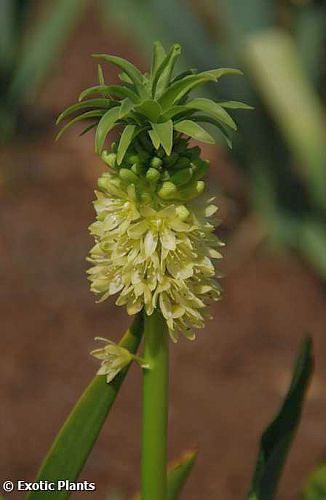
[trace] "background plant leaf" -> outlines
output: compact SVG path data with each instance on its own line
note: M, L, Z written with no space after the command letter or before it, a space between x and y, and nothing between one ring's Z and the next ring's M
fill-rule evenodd
M309 477L306 486L303 493L303 500L322 500L326 499L326 462L323 462Z
M167 500L177 500L191 472L198 454L197 450L189 450L183 454L180 458L170 464L168 469L167 480Z
M91 382L73 409L57 436L36 477L36 481L48 481L55 482L59 480L65 480L75 481L78 477L92 449L118 393L121 385L127 373L127 367L108 385L105 376L96 376ZM139 313L130 327L120 341L120 345L126 348L132 353L136 352L141 339L143 326L142 314ZM44 498L44 492L38 491L28 493L27 500L36 500ZM50 497L62 500L69 497L70 491L59 491Z
M279 479L291 444L300 420L306 390L313 370L312 341L308 336L304 341L295 365L291 384L282 406L278 414L262 435L257 463L249 495L247 500L274 500Z

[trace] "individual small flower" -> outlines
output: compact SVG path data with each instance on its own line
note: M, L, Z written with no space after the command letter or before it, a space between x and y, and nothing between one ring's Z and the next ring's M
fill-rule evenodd
M96 242L90 253L89 260L93 266L88 270L92 292L101 295L100 302L115 294L119 294L116 305L126 305L128 314L133 315L144 309L147 315L151 315L158 306L167 322L171 338L176 341L180 332L184 333L189 339L194 339L194 329L203 327L207 306L211 301L220 299L221 289L215 278L215 270L212 260L222 258L218 248L224 244L213 234L215 227L211 220L217 210L211 199L201 198L186 206L179 201L164 201L153 192L147 196L143 186L138 188L133 184L127 184L115 174L106 173L100 180L101 192L96 193L97 199L94 204L97 214L97 221L90 226L90 231Z
M147 368L148 366L141 358L131 353L125 348L107 339L96 336L95 340L100 340L106 343L104 347L91 351L91 355L97 359L101 360L101 366L96 375L106 375L107 383L110 383L118 374L122 370L130 364L134 359L142 368Z

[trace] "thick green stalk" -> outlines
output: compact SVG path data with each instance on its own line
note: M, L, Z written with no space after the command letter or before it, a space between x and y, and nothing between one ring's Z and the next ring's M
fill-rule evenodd
M167 427L168 405L168 381L169 359L169 337L165 321L160 312L156 311L150 316L144 316L144 360L149 364L149 368L144 370L143 401L142 459L142 471L141 500L166 500L167 479L166 475L167 459Z

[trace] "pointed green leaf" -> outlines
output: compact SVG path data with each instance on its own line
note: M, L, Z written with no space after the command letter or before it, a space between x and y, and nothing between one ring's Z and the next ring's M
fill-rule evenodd
M218 102L219 105L225 108L234 109L254 110L254 107L245 103L237 101L226 101L224 102Z
M198 70L194 68L187 70L177 75L171 82L171 84L186 77L187 76L193 75L199 72L198 71Z
M101 98L97 99L92 99L85 101L76 103L72 105L67 108L59 115L57 119L56 124L58 124L69 115L81 110L92 108L98 108L102 109L104 115L106 110L112 106L112 101L108 100L110 99Z
M66 130L76 123L83 120L91 118L102 117L103 115L103 111L104 110L100 111L96 110L98 111L89 111L82 114L76 117L67 123L59 132L56 137L57 141L63 134ZM115 109L117 108L112 108Z
M135 107L135 111L136 111L147 117L150 121L156 121L159 117L161 113L161 107L158 103L157 101L150 99L144 101Z
M148 131L150 138L155 149L158 149L160 146L160 139L158 135L155 130L152 129Z
M82 136L86 134L87 132L96 127L98 122L96 122L92 124L85 128L79 135Z
M140 96L145 97L150 97L143 84L143 76L141 72L134 65L128 61L120 57L116 56L109 55L103 54L94 54L93 57L100 58L104 59L105 61L115 65L128 75L128 76L134 84L137 89Z
M95 149L98 154L101 154L104 144L106 137L109 132L115 125L117 120L119 119L120 107L114 107L106 112L102 117L97 127L95 139Z
M213 125L219 129L219 131L223 137L227 144L230 149L232 149L232 138L230 130L226 127L218 120L210 116L206 115L194 115L190 118L197 123L207 123Z
M175 130L191 137L199 141L206 143L214 144L215 142L214 138L204 129L199 125L193 121L189 120L184 120L173 125Z
M169 464L167 472L167 500L178 500L184 486L192 470L196 460L198 454L197 450L190 450L186 452L178 459ZM134 500L141 500L139 493Z
M167 500L177 500L182 490L185 483L188 478L193 467L197 456L197 450L189 450L179 459L169 465L167 477Z
M169 86L167 90L162 94L158 100L163 110L166 111L175 103L176 103L185 95L191 90L196 87L204 83L216 81L214 75L207 75L199 74L197 75L191 75L177 81Z
M172 120L169 120L163 123L151 123L153 129L159 138L160 143L161 143L163 148L168 156L171 154L173 141L173 124Z
M103 70L100 64L99 63L97 67L98 73L98 77L99 85L103 86L104 84L105 86L105 82Z
M127 98L122 101L119 109L119 118L121 118L125 116L133 109L135 105L131 99Z
M175 105L166 112L159 117L166 120L176 117L178 115L190 115L194 113L195 111L190 109L185 106L179 105Z
M322 463L309 477L303 493L302 500L326 500L326 463Z
M272 500L275 498L278 482L293 439L301 417L305 394L313 369L312 342L311 338L307 337L304 341L294 369L292 381L289 389L282 406L278 414L262 435L257 463L249 495L247 500Z
M127 125L123 131L121 135L118 147L117 156L117 161L118 165L120 165L131 142L134 137L134 133L136 128L134 125Z
M153 57L151 67L151 79L153 82L153 77L155 74L158 68L159 67L166 56L166 52L160 41L155 41L153 45Z
M107 384L105 376L96 376L86 389L68 417L56 438L37 475L36 481L49 481L55 483L59 480L66 479L70 481L76 481L92 449L118 393L121 385L127 373L128 368L120 373L111 383ZM121 340L119 344L135 354L140 343L143 327L142 314L140 313L136 318ZM44 498L44 491L33 491L28 494L28 500L38 500ZM60 491L55 494L56 500L64 500L70 496L71 492L67 491Z
M224 123L236 131L237 127L232 118L220 105L213 101L209 99L203 98L197 98L188 102L185 106L188 108L197 110L202 111L212 116L216 119Z
M156 97L156 90L159 95L168 85L170 81L173 70L177 60L181 53L181 46L178 44L173 44L168 54L157 69L153 76L152 87L152 95Z
M201 74L210 74L214 76L216 80L217 80L223 76L228 75L243 75L243 73L241 70L233 68L216 68L218 69L209 70Z
M136 93L129 89L125 87L118 85L97 85L84 90L79 96L78 100L81 101L90 95L95 93L97 94L101 94L105 96L116 96L122 98L130 98L134 102L139 102L139 97Z
M169 86L159 99L159 101L163 109L166 110L181 99L191 90L198 86L211 81L217 81L221 77L228 74L243 74L240 70L229 68L218 68L220 69L211 70L203 72L198 74L187 76L181 79L177 80Z

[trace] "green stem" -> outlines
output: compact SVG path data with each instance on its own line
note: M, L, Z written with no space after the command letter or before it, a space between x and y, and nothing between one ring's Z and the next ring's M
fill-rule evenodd
M142 471L141 500L166 500L166 494L167 476L166 472L167 462L167 427L168 405L168 381L169 359L169 337L165 320L159 311L155 311L151 316L144 316L144 360L149 364L149 368L144 370L143 401L142 459Z

